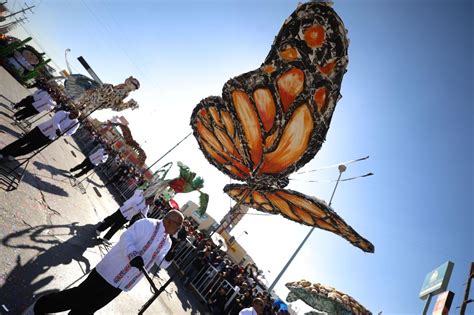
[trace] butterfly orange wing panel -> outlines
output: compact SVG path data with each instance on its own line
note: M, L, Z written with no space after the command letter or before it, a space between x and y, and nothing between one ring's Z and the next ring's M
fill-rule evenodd
M261 67L231 79L223 87L222 97L212 96L204 99L196 106L191 117L191 125L201 149L208 160L220 170L235 179L245 181L251 185L255 183L270 185L300 168L314 157L324 141L337 101L340 97L341 82L348 62L347 54L348 42L345 29L341 20L330 6L322 3L308 3L300 6L285 22L276 38L268 55Z
M323 201L292 190L271 188L255 190L250 190L249 186L237 184L230 184L225 186L224 191L232 198L236 201L242 200L242 204L263 212L274 214L279 214L288 219L307 225L312 226L329 231L338 235L349 241L350 243L366 252L374 253L374 245L360 235L350 226L331 208Z

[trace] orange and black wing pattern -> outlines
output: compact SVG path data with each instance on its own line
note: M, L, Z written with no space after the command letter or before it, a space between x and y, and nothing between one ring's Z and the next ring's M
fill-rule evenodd
M203 99L193 111L190 124L201 149L209 162L234 179L244 181L252 185L272 185L279 179L287 176L311 160L318 151L325 139L336 104L340 97L340 89L342 80L348 61L347 53L348 41L343 23L331 7L323 3L308 3L300 6L285 22L275 40L267 57L261 67L231 79L224 85L222 96L213 96Z
M331 208L323 201L313 197L310 197L296 191L284 189L270 188L260 188L257 190L252 190L248 185L230 184L225 186L224 191L232 198L242 204L263 212L274 214L279 214L288 219L307 225L312 226L329 231L341 236L355 246L366 252L374 253L374 245L360 235L350 226Z
M347 32L342 21L332 8L326 3L311 2L299 6L285 21L261 67L231 79L224 85L222 95L204 98L195 108L190 121L195 138L208 161L233 179L244 181L249 185L227 185L224 189L233 199L255 209L281 215L291 220L330 231L341 236L366 252L374 252L374 246L355 231L325 203L315 198L309 197L295 191L281 189L288 183L288 175L300 168L311 160L320 149L325 139L340 93L341 84L348 62L348 45Z

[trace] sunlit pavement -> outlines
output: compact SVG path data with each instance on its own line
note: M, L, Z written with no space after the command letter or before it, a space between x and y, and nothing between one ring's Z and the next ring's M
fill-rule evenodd
M65 172L85 159L73 139L68 137L57 141L32 159L26 169L25 176L16 190L8 192L0 189L0 237L2 241L0 255L0 314L19 314L29 307L37 298L46 292L54 291L77 285L83 279L86 272L93 268L106 252L107 248L94 240L95 226L100 220L117 209L118 205L98 176L94 174L89 182L85 180L86 194L82 194L78 188L72 186ZM172 283L147 311L146 314L193 314L202 313L202 307L185 288ZM111 303L96 314L136 314L141 306L152 296L148 283L144 278L131 292L123 293ZM12 124L11 114L6 107L9 103L0 96L0 148L18 137L21 131L18 127ZM22 86L0 67L0 95L16 102L29 94L28 90ZM163 279L156 282L158 286L168 279L168 274L164 270L158 275ZM111 240L116 241L121 231ZM97 187L101 197L92 188Z

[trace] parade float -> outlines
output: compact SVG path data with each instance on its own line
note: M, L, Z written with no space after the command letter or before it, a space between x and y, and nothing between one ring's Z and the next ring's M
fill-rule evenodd
M43 71L45 66L52 60L44 58L45 54L38 51L34 47L25 44L33 39L30 37L24 40L20 40L14 37L3 35L0 39L0 64L17 80L21 83L30 86L33 84L31 80L42 74L47 76L47 72Z
M332 287L323 285L318 283L312 283L306 280L301 280L296 282L290 282L285 285L290 291L287 297L287 302L294 302L300 300L317 311L318 312L308 312L307 315L314 314L320 314L320 312L324 312L328 314L349 315L369 315L373 314L349 295L339 291Z
M211 96L204 99L195 107L190 120L194 135L206 159L219 170L233 179L245 183L225 185L224 191L237 202L232 212L242 204L269 214L279 214L290 220L329 231L342 237L365 252L374 252L374 246L351 227L324 201L284 187L289 183L288 176L308 163L320 149L325 139L337 101L341 98L340 87L348 62L348 41L342 20L327 3L310 2L302 5L285 21L264 62L259 68L231 79L224 85L222 96Z
M203 215L207 209L207 207L209 200L209 195L200 190L204 187L204 179L190 170L190 168L181 162L178 162L177 165L179 169L179 176L171 179L166 179L168 172L172 165L172 163L168 163L154 173L152 180L146 184L146 189L144 193L146 198L154 197L155 199L160 197L169 202L176 194L185 193L189 193L195 191L199 192L199 207L196 211L201 215Z

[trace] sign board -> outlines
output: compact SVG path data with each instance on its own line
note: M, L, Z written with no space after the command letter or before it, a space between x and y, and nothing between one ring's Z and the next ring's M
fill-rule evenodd
M446 290L448 284L451 276L454 265L454 262L448 261L435 269L426 275L420 292L419 297L423 300L427 298L429 294L435 295Z
M203 215L200 214L198 210L196 210L192 212L192 215L199 224L202 223L208 219L208 215L204 213Z
M453 299L454 295L454 293L450 291L445 291L437 296L436 304L435 304L432 315L448 315Z

